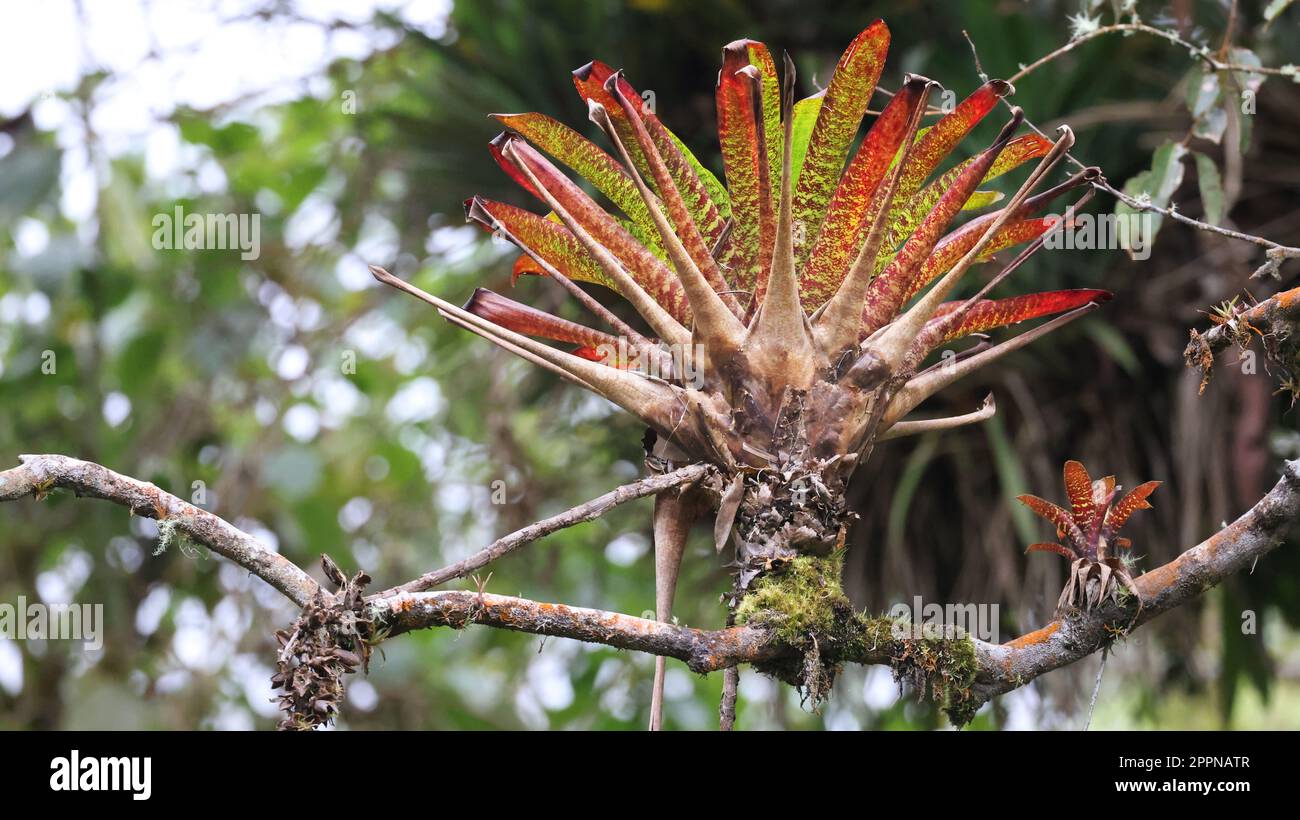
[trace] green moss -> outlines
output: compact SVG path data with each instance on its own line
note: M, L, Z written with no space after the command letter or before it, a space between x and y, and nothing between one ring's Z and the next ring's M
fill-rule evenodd
M879 659L882 654L887 656L897 681L909 683L920 697L928 697L945 711L954 725L961 726L969 722L981 704L971 693L978 669L975 645L968 635L935 624L924 624L917 630L908 622L888 617L872 617L861 615L856 617L843 656L848 659Z
M756 580L735 611L736 624L763 625L772 630L779 641L794 647L805 646L814 635L828 636L837 632L837 614L850 605L841 587L843 552L837 551L826 557L803 555L796 557L783 571L762 576Z
M909 623L905 628L907 637L896 638L891 663L897 680L909 682L921 697L927 696L946 712L953 724L960 727L970 721L981 704L971 693L978 669L978 664L974 642L968 635L935 624L924 624L917 634Z
M855 612L841 587L842 551L826 557L799 555L783 571L759 577L734 611L736 623L763 626L771 630L778 641L798 651L800 657L757 666L759 670L800 687L816 706L829 692L842 661L879 662L888 659L897 680L909 682L921 697L928 697L944 709L955 726L967 724L981 704L970 692L978 669L974 642L966 635L928 624L914 634L912 625L887 616L874 617Z

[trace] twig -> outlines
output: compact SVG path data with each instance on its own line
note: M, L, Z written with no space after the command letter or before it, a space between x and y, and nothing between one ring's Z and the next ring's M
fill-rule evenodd
M662 475L653 475L620 487L566 511L534 523L501 538L487 547L460 561L425 574L402 585L368 597L373 600L403 593L419 592L458 578L464 577L518 548L557 531L598 518L613 508L627 502L697 481L703 477L710 467L696 463Z
M1010 77L1007 81L1013 84L1049 63L1087 42L1112 33L1144 33L1153 35L1188 50L1193 56L1201 60L1213 71L1232 71L1274 76L1291 77L1291 71L1278 68L1248 66L1221 61L1212 56L1208 49L1183 39L1174 33L1140 23L1118 23L1101 27L1075 39L1026 66Z
M969 45L972 53L976 68L977 75L984 84L990 82L990 77L985 71L983 67L974 43L967 30L963 29L962 34Z
M1203 392L1210 379L1215 355L1235 344L1245 350L1253 338L1252 333L1263 338L1266 352L1272 356L1276 353L1279 341L1292 338L1300 324L1300 288L1294 288L1275 295L1250 307L1237 309L1233 303L1213 317L1218 324L1204 333L1192 330L1191 339L1184 351L1185 365L1198 369L1201 379L1200 390Z
M1148 201L1140 201L1113 187L1103 176L1090 182L1094 187L1110 194L1135 211L1156 213L1199 230L1254 244L1266 249L1266 262L1253 273L1253 278L1269 275L1276 276L1283 261L1300 257L1300 247L1287 246L1265 238L1210 224L1186 216L1172 208L1162 207ZM1200 48L1170 33L1141 24L1118 24L1101 28L1081 37L1045 56L1013 75L1008 81L1013 84L1028 74L1085 42L1103 34L1119 31L1144 31L1198 51L1198 56L1208 62L1214 70L1243 71L1269 75L1292 76L1279 69L1269 69L1220 63L1212 58L1200 53ZM978 73L983 76L981 63L975 44L967 34ZM1081 169L1089 167L1067 152L1064 159ZM1046 134L1026 117L1024 124L1038 135L1046 138ZM1000 102L1009 109L1015 107L1004 97Z
M1189 601L1231 574L1249 568L1260 557L1278 546L1300 516L1300 461L1288 463L1279 483L1240 519L1174 560L1135 579L1144 606L1134 619L1136 604L1112 605L1058 620L1039 630L1001 646L973 640L978 671L970 695L979 703L1024 685L1043 674L1075 662L1110 644L1114 634L1106 627L1132 619L1135 627ZM532 601L477 591L398 592L368 601L378 631L386 637L434 626L462 627L477 624L546 636L564 637L680 659L698 674L798 655L798 650L776 642L766 628L750 625L707 631L612 612ZM189 537L258 575L300 605L314 598L320 587L301 569L216 516L141 481L115 473L101 466L59 455L23 456L21 466L0 473L0 502L41 494L57 486L124 505L140 515L168 520ZM855 656L841 659L866 664L891 664L898 656L898 646L878 640Z
M301 607L315 597L320 587L307 573L282 556L269 550L255 539L219 517L162 490L152 484L119 474L100 465L60 455L21 455L21 466L0 473L0 502L16 500L30 495L42 496L52 488L70 489L77 495L102 499L127 507L136 515L167 522L195 542L227 558L261 578Z
M724 671L722 696L720 704L720 723L719 727L721 731L733 731L736 719L736 707L738 696L739 672L738 667L730 667Z
M1102 651L1101 663L1099 667L1091 697L1087 718L1081 731L1087 731L1090 727L1102 681L1104 671L1109 654L1110 648L1106 647Z

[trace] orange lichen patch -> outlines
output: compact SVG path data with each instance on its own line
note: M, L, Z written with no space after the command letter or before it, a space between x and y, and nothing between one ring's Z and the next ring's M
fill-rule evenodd
M1277 294L1275 297L1279 306L1283 309L1290 309L1298 303L1300 303L1300 287Z
M1061 625L1059 621L1054 621L1047 626L1033 632L1027 634L1007 643L1006 646L1012 649L1022 649L1027 647L1041 644L1050 639L1052 635L1058 631Z
M1243 528L1238 521L1213 534L1194 550L1189 550L1181 555L1171 563L1182 564L1184 558L1190 559L1203 553L1208 557L1214 557L1222 547L1235 545L1243 535Z
M1136 579L1135 582L1143 599L1148 600L1153 598L1176 583L1180 570L1179 565L1186 553L1180 558L1149 571Z

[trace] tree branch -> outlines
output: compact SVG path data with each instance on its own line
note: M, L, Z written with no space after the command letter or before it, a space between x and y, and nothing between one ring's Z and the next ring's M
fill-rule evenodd
M1237 309L1233 306L1222 310L1214 317L1217 325L1202 334L1194 330L1183 356L1188 366L1198 368L1202 377L1201 390L1203 391L1214 363L1214 355L1233 345L1247 347L1255 334L1264 339L1267 346L1292 338L1300 321L1300 287L1274 295L1252 307Z
M129 508L133 514L166 522L194 541L227 558L261 578L301 607L314 598L320 587L307 573L282 556L269 550L255 539L217 516L161 490L153 484L122 475L96 464L60 455L20 455L21 466L0 472L0 503L32 495L41 498L54 488L73 490L76 495L106 500Z
M626 502L695 482L705 475L710 467L696 463L665 474L649 476L618 488L564 512L529 525L506 536L467 558L437 570L432 571L404 584L369 597L371 600L389 597L401 593L420 592L454 579L464 577L518 548L559 530L598 518L611 509Z
M1300 247L1289 246L1258 236L1214 225L1186 216L1173 207L1161 207L1147 200L1139 200L1114 187L1102 176L1091 182L1094 188L1108 193L1135 211L1155 213L1198 230L1254 244L1265 249L1265 262L1253 273L1252 278L1267 276L1280 277L1280 266L1285 260L1300 258ZM1175 44L1188 48L1213 71L1242 71L1262 75L1295 76L1289 70L1244 66L1220 62L1203 49L1185 41L1173 34L1140 23L1105 26L1074 40L1025 67L1011 77L1009 81L1013 84L1035 70L1090 40L1103 35L1118 32L1142 32L1159 36ZM975 44L968 34L963 32L972 51L977 73L981 78L987 78ZM1038 135L1046 138L1046 134L1026 117L1024 124ZM1081 169L1088 167L1068 152L1065 160ZM1010 110L1014 105L1003 97L1002 104Z
M1202 60L1208 69L1215 72L1229 71L1291 78L1295 75L1290 69L1242 65L1216 59L1209 49L1183 39L1173 32L1140 23L1118 23L1100 27L1076 38L1021 69L1007 80L1013 85L1031 73L1089 41L1113 33L1143 33L1155 36L1187 50L1194 58ZM982 71L976 54L977 71Z
M1258 559L1278 546L1291 530L1300 511L1300 461L1290 461L1273 489L1237 521L1167 564L1150 571L1135 580L1143 602L1134 628L1195 598L1230 575L1253 566ZM1055 620L1043 628L1000 646L976 641L979 672L972 694L982 702L1021 686L1047 672L1075 662L1107 646L1132 619L1136 601L1127 607L1110 605L1087 614Z
M696 629L617 613L471 591L438 591L400 594L370 602L377 629L390 635L431 627L448 626L457 629L476 624L546 636L569 638L683 660L697 674L778 657L784 651L765 629L745 626L712 631Z
M1196 597L1277 547L1300 515L1300 461L1289 462L1277 485L1236 522L1164 565L1136 578L1143 606L1110 604L1089 613L1071 615L1001 646L973 640L977 670L969 695L976 705L1024 685L1043 674L1075 662L1112 644L1116 637ZM778 642L767 628L750 625L709 631L599 610L470 591L400 591L369 599L376 635L386 638L416 629L444 626L458 629L474 624L546 636L563 637L679 659L701 674L749 663L763 663L795 656L798 650ZM320 591L315 581L302 570L225 521L146 482L123 476L96 464L57 455L27 455L20 466L0 473L0 502L61 488L126 506L135 514L166 521L190 538L256 574L301 606ZM702 478L707 466L694 465L628 485L544 522L589 520L617 503ZM842 660L866 664L893 664L901 647L883 639Z

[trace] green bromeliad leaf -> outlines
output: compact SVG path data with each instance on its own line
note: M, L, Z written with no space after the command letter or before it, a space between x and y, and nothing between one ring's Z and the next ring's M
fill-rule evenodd
M763 267L770 262L775 233L775 217L772 205L771 175L764 179L761 175L765 166L759 125L754 108L753 83L742 71L752 65L750 61L753 48L749 41L737 41L724 48L724 60L715 93L719 140L731 201L732 229L723 258L734 285L741 290L753 290ZM766 110L763 123L766 128Z
M811 133L794 194L793 222L800 227L796 234L796 263L800 268L807 259L844 168L849 149L867 109L884 65L891 35L883 22L878 20L856 37L842 55L828 86Z
M626 80L620 79L619 88L625 99L641 102L641 118L698 228L708 241L715 241L724 231L726 215L730 213L730 205L724 187L660 121L649 104ZM613 69L597 60L574 72L574 84L584 101L599 103L604 106L619 136L640 173L652 187L656 187L646 155L637 144L630 119L604 87L606 82L614 73Z
M609 154L567 126L543 114L526 113L522 114L497 114L491 115L506 128L522 136L589 182L625 214L641 229L637 236L648 239L653 235L652 247L658 244L658 238L645 202L640 196L631 177L617 160Z
M824 91L798 101L793 106L791 161L793 179L798 181L808 148L814 126L819 115L825 95Z
M598 284L616 291L616 286L568 229L558 222L508 204L479 198L476 203L521 243L528 251L539 256L570 279ZM516 262L516 277L521 273L543 273L541 265ZM465 202L468 216L475 200ZM490 231L495 229L495 225L483 223L483 227Z

